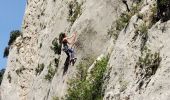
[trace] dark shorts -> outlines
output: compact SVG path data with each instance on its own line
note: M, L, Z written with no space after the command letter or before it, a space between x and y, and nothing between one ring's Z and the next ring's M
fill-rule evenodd
M74 49L72 48L67 47L69 46L64 46L63 52L64 51L67 55L69 57L74 58Z

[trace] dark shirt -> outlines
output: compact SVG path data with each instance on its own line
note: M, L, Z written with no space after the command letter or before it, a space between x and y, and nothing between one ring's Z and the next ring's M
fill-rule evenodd
M67 51L68 49L68 41L67 40L63 40L63 43L64 51Z

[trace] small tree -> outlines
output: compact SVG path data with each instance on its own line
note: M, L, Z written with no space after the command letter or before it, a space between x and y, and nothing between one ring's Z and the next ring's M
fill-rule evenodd
M61 54L61 44L58 43L58 39L56 37L52 42L53 47L52 45L51 48L54 52L56 54Z
M81 14L82 12L82 7L81 9L82 4L79 4L77 0L73 0L75 1L71 1L69 4L69 15L67 20L70 22L71 22L72 25Z
M109 59L106 57L104 58L103 58L99 61L97 61L93 69L91 71L89 76L88 73L88 63L81 62L77 67L77 71L76 76L69 80L68 85L68 94L66 96L65 100L102 100L104 93L103 87L105 74L107 68L107 64Z
M9 47L6 47L4 50L4 55L3 56L4 58L8 57L9 53Z
M42 64L38 64L38 67L35 69L36 75L40 75L43 70L45 66L43 62Z
M18 37L23 34L20 32L22 31L16 30L12 31L10 33L10 38L8 42L8 48L7 46L4 50L4 54L3 57L6 58L4 57L8 57L9 53L9 49L10 47L17 38Z
M17 30L13 30L15 31L11 31L10 34L10 38L8 43L9 47L17 38L18 37L22 34L21 31Z
M6 69L1 69L0 72L0 86L3 78L3 77L5 70Z
M53 68L52 64L50 63L48 67L48 72L45 76L45 79L49 81L50 82L51 82L55 74L56 70L56 68Z

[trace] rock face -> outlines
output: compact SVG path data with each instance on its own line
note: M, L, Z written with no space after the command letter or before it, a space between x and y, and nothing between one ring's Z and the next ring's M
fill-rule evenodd
M127 12L127 6L120 0L79 0L75 1L69 0L28 0L23 23L22 28L23 35L17 38L17 40L11 45L9 54L7 67L4 76L1 87L1 100L51 100L55 97L64 98L67 93L68 84L67 83L69 79L73 77L76 70L76 65L84 59L96 59L101 55L110 55L108 66L107 75L109 76L105 81L104 86L105 84L104 100L170 100L170 78L169 69L170 53L168 52L170 48L169 44L170 40L170 21L162 23L160 21L150 25L153 13L153 7L156 1L151 0L147 0L141 3L140 9L137 9L130 18L126 26L119 31L115 31L118 37L110 36L108 31L113 30L117 27L115 23L119 20L121 13ZM53 40L58 37L61 32L65 32L69 35L75 31L79 34L75 46L77 61L75 66L70 66L69 66L67 70L63 75L64 67L64 62L67 56L62 51L61 55L55 54L53 50L51 49ZM127 0L127 3L132 13L134 3L137 3L133 0ZM49 78L49 72L51 75Z

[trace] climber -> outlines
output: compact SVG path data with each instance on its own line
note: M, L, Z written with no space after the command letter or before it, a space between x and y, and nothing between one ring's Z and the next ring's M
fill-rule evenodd
M66 54L67 56L65 65L66 64L71 64L72 62L73 67L75 63L77 58L75 58L74 54L75 56L75 53L73 48L73 44L74 45L77 34L75 31L72 35L73 36L67 37L66 33L61 33L59 36L59 42L62 46L63 43L63 50Z

